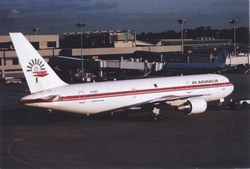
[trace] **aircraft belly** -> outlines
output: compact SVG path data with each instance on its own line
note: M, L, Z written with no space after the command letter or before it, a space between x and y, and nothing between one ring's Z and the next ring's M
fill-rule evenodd
M86 105L82 105L86 111L87 112L91 113L95 113L109 111L120 109L126 109L135 105L141 104L150 100L152 96L151 97L147 96L141 97L143 96L136 96L136 95L132 97L130 96L113 97L102 99L102 101L93 99L91 100L86 100Z
M122 97L115 97L99 99L92 99L86 100L83 102L79 102L79 100L69 101L62 101L43 103L38 103L30 105L31 106L44 108L62 111L64 111L82 114L94 114L96 113L110 111L123 108L127 108L132 106L137 105L143 102L145 102L153 98L151 97L153 96L142 96L137 96L133 97L129 96L126 96Z

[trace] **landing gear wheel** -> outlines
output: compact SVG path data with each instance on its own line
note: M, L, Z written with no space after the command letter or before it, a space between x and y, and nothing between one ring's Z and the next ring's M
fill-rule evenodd
M154 115L153 117L153 121L161 121L165 119L164 116L160 115Z
M160 121L164 120L164 118L161 114L160 116L160 108L158 107L154 107L153 112L154 116L153 114L152 119L154 121Z
M248 108L248 103L247 102L243 102L241 106L242 109L245 110Z

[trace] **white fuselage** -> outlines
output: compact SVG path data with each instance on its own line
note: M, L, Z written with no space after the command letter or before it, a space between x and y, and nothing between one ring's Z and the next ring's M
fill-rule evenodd
M110 111L129 108L135 106L151 103L158 100L159 102L159 98L164 97L164 101L176 100L176 98L191 97L198 96L204 98L205 102L223 99L232 93L234 87L227 78L221 75L213 74L208 74L206 75L194 75L186 76L168 77L132 80L114 81L91 83L66 85L66 86L55 88L29 95L21 99L21 102L29 106L39 107L70 112L85 114L92 114L101 112Z

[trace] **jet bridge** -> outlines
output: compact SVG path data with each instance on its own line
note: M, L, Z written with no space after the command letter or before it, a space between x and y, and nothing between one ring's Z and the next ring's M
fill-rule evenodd
M134 70L143 70L148 71L158 71L162 69L164 64L165 63L157 62L149 62L145 61L143 62L138 59L131 59L129 60L99 60L100 64L100 68L104 69L107 68L121 69Z

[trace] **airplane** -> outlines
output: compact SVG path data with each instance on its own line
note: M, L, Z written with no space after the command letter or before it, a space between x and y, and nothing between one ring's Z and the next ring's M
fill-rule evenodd
M231 67L228 65L226 65L226 60L228 53L227 47L226 47L220 51L217 56L214 62L212 63L166 63L163 69L164 72L169 74L170 73L179 73L183 74L202 73L210 73L215 72L220 73L224 71L229 69Z
M179 111L183 111L189 114L196 114L205 112L207 108L207 102L219 100L223 102L225 98L233 92L234 88L233 84L224 76L216 74L190 75L187 76L163 77L115 81L111 81L91 83L69 84L62 81L42 57L28 41L22 33L9 33L20 63L26 79L31 94L21 98L20 102L28 106L43 108L51 110L56 110L74 113L87 114L87 115L105 112L113 112L126 110L141 107L139 108L151 107L155 118L157 120L161 117L160 113L160 109L164 106L168 105L177 107Z

